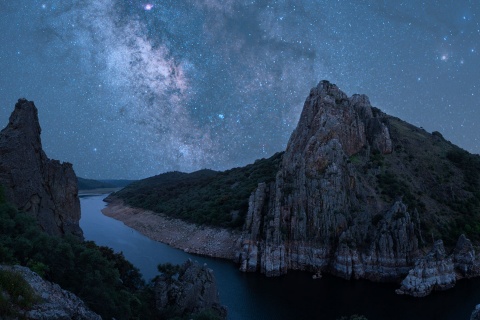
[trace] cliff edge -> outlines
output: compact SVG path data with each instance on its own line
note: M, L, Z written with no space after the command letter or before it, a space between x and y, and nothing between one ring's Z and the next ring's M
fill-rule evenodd
M9 123L0 133L0 184L3 188L7 200L19 209L29 213L36 218L40 227L49 234L54 235L72 234L82 236L82 231L79 226L80 214L80 205L78 195L77 178L70 163L63 163L48 158L42 148L40 135L41 130L38 118L38 112L33 102L23 99L19 99L9 119Z

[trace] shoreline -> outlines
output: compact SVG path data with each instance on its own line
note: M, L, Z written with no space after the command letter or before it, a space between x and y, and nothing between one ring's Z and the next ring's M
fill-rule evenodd
M105 215L120 221L151 239L184 251L190 253L231 260L235 260L235 250L241 232L224 229L204 226L199 226L177 219L172 218L143 209L131 207L124 204L123 200L115 199L100 211Z

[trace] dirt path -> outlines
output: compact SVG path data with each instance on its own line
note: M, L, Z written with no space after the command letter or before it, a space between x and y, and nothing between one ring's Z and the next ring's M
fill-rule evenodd
M151 239L161 242L182 250L186 252L233 260L235 259L235 253L236 243L240 237L240 233L224 229L200 226L190 224L178 219L174 219L157 214L147 210L130 207L124 204L122 200L117 199L110 203L101 211L105 215L121 221L126 225L138 231Z

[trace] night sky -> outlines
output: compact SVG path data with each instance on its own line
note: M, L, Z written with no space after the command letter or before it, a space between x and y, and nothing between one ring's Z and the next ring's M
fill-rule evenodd
M71 162L78 176L89 178L142 178L172 170L191 171L203 168L224 169L244 165L284 149L291 133L295 127L309 90L324 78L335 83L350 96L355 93L367 93L373 105L388 113L431 131L438 130L450 141L473 153L480 153L480 1L445 0L431 1L346 1L304 1L182 0L160 1L83 0L73 1L0 0L0 127L4 127L18 98L23 97L34 101L39 110L43 147L50 158Z

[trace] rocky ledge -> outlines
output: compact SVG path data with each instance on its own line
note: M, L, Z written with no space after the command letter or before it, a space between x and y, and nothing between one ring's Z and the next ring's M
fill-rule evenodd
M0 266L0 269L12 271L19 273L26 280L40 300L40 302L32 306L30 310L26 311L24 315L25 319L40 320L69 320L73 319L78 320L101 320L102 318L88 308L82 300L72 293L63 289L58 285L44 280L37 274L26 267L18 266Z

